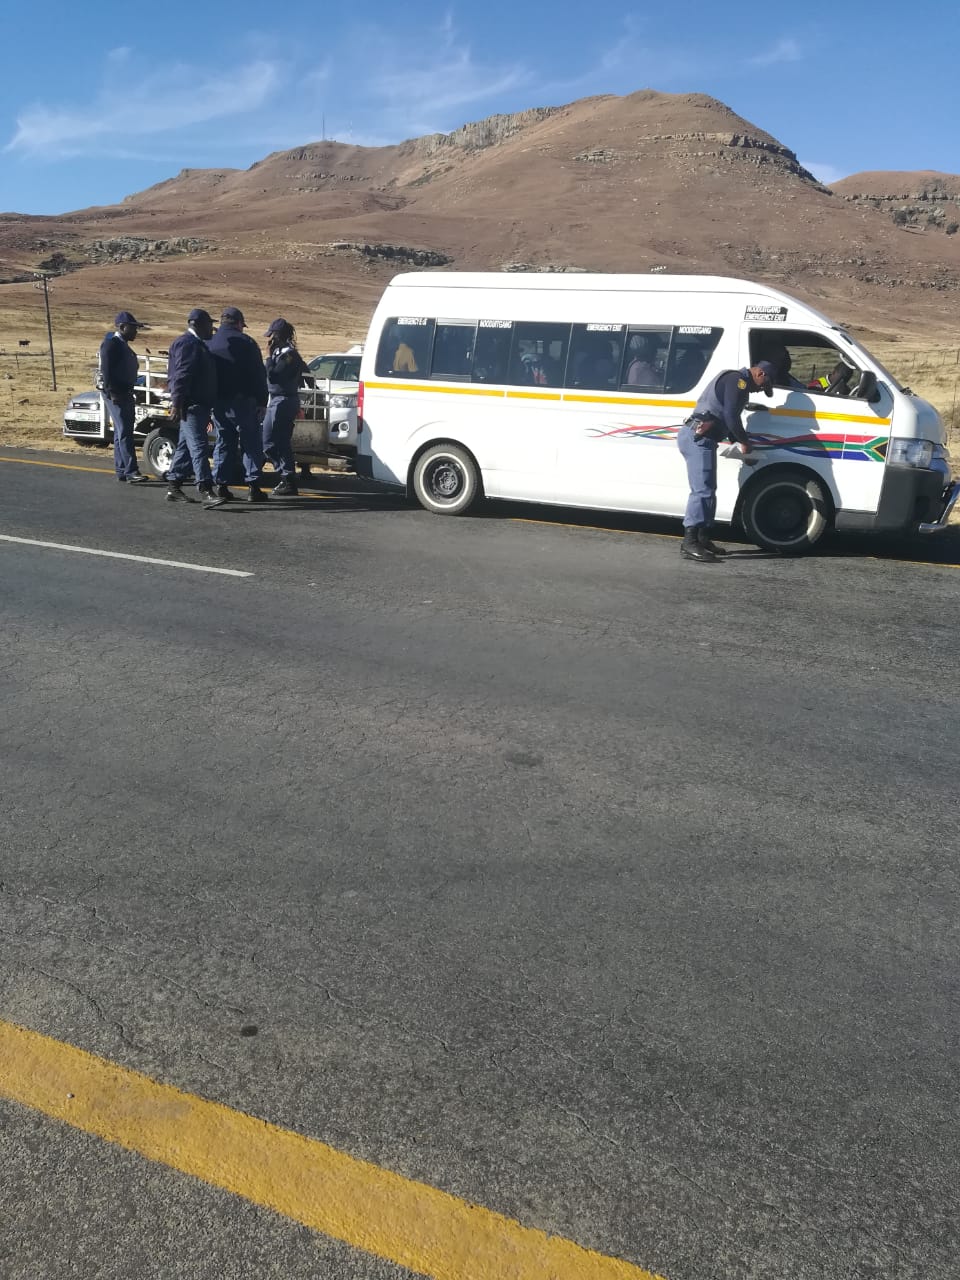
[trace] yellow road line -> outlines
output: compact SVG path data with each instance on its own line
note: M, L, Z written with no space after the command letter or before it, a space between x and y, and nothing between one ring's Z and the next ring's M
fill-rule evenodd
M82 466L75 464L62 464L32 459L28 459L0 456L0 462L12 463L52 468L91 472L107 475L113 475L114 471L101 467Z
M65 464L53 463L39 460L15 458L0 456L0 463L7 462L20 464L88 472L92 472L105 475L112 476L114 472L105 468L97 468L72 464ZM301 496L324 500L330 500L339 495L314 493L307 491L301 491ZM164 481L156 480L154 484L161 485Z
M187 1093L43 1035L0 1021L0 1094L23 1105L286 1216L328 1236L436 1280L661 1280L650 1272L628 1262L600 1254L343 1153L319 1141Z

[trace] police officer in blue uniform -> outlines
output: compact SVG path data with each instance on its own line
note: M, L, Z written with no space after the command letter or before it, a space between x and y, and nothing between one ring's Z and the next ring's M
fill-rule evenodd
M299 388L303 382L313 386L313 379L295 344L295 329L286 319L278 318L271 323L264 336L268 338L269 352L266 362L266 370L269 398L266 414L263 421L263 453L282 477L272 491L272 497L297 497L296 466L292 443L295 420L300 409Z
M138 359L130 344L136 339L139 330L147 327L136 320L130 312L122 311L115 317L115 329L105 335L99 350L99 382L114 429L114 457L116 477L119 482L134 484L148 483L148 477L140 473L133 439L135 423L135 387L138 375Z
M716 511L717 449L720 440L736 441L745 457L752 447L742 422L742 414L751 392L760 390L771 397L778 372L771 362L762 360L748 368L724 371L711 381L698 400L693 413L679 430L677 443L686 463L690 493L684 518L684 536L681 548L682 558L709 563L728 553L711 541L709 535Z
M170 344L168 359L168 387L171 398L171 416L179 426L178 443L166 477L168 485L167 501L190 501L181 487L192 469L204 507L210 509L223 506L227 500L214 494L212 475L207 452L207 429L217 392L217 374L214 359L206 345L214 330L212 318L206 310L197 307L189 313L187 331Z
M223 309L219 328L207 344L216 366L218 387L213 413L216 436L213 461L213 477L216 495L228 501L234 497L229 487L234 476L241 450L249 502L266 502L267 496L260 487L264 457L262 445L261 419L268 403L267 381L262 354L255 340L243 332L247 324L240 309L230 306Z

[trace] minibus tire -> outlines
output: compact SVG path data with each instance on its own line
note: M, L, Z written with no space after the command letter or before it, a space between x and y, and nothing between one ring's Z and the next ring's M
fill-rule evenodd
M765 550L778 552L785 555L798 555L810 552L829 528L832 518L832 506L824 484L814 473L799 468L776 467L763 471L745 490L741 500L740 519L747 537Z
M412 472L412 487L414 495L425 509L435 514L462 515L470 509L481 495L480 475L476 462L466 450L454 444L438 443L427 447L415 461Z

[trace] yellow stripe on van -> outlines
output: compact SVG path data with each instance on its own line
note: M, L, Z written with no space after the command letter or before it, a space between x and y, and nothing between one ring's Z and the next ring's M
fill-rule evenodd
M661 407L683 410L694 408L697 401L688 399L583 394L557 391L501 389L471 385L454 386L427 382L406 383L377 381L364 383L365 388L371 390L428 392L435 394L470 395L525 400L642 408ZM858 415L785 408L760 407L773 417L798 418L829 422L846 422L877 427L888 427L892 419L868 415Z
M551 393L551 392L528 391L522 390L506 390L506 399L514 399L544 401L561 401L562 397L560 392Z
M563 398L564 402L595 404L637 406L662 406L680 409L694 407L697 402L693 400L663 399L633 396L613 396L574 394L564 393Z
M381 382L364 382L364 390L409 391L504 398L504 389L478 386L474 384L455 386L435 384L425 381L413 383Z
M767 410L774 417L811 418L821 421L832 421L847 422L877 426L889 426L892 419L873 416L854 415L838 413L814 412L797 409L779 408Z

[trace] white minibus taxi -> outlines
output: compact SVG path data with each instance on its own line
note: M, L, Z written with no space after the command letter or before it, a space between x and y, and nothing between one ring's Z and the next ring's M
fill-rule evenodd
M951 480L943 426L935 409L906 390L859 344L819 312L772 288L738 279L649 275L449 273L400 274L387 286L373 317L361 366L357 471L363 476L408 490L431 512L462 515L480 496L680 517L689 491L675 436L709 381L722 371L770 360L780 371L772 397L752 396L744 417L757 461L749 467L737 458L719 457L717 519L740 524L757 545L786 553L808 552L831 525L839 530L932 531L944 528L960 490Z

